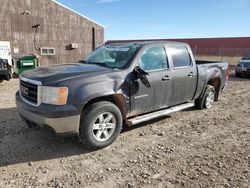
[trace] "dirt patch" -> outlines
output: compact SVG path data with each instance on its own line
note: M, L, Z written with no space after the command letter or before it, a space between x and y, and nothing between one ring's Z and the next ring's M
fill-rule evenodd
M30 129L21 120L16 109L14 98L18 85L18 80L0 83L0 187L129 187L249 187L250 181L250 78L243 78L239 79L232 76L225 91L220 95L220 101L210 110L198 110L192 109L172 114L168 117L145 123L123 131L118 140L111 146L102 150L91 152L81 146L76 138L61 138L44 129Z

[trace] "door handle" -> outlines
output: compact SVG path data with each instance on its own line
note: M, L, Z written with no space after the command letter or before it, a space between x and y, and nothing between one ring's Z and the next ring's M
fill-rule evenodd
M173 78L167 75L163 77L162 80L163 81L168 81L172 79Z
M193 77L194 75L193 71L192 73L191 71L188 75L188 77Z

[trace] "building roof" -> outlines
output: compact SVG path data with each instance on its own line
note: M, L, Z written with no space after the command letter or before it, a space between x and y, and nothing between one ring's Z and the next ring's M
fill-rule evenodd
M73 12L78 15L96 24L104 28L106 27L101 24L97 22L82 14L64 5L60 3L56 0L53 0L51 1L61 6L66 9L67 9L72 12Z
M124 46L129 45L138 45L142 46L154 44L187 44L184 42L169 41L163 40L154 40L156 41L152 40L153 41L149 40L151 41L143 41L127 42L119 42L121 43L117 42L114 43L110 42L112 43L106 42L105 44L113 46L126 45Z

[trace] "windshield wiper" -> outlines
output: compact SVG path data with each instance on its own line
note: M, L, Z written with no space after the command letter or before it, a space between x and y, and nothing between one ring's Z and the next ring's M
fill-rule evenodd
M94 62L89 62L85 60L80 60L79 62L86 64L92 64L104 67L110 68L112 67L109 67L106 63Z
M110 68L107 64L98 62L86 62L86 64L92 64L104 67Z
M87 61L85 60L81 60L78 62L83 63L87 63Z

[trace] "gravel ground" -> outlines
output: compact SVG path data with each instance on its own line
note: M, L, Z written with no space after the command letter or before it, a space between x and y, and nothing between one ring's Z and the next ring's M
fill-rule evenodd
M14 96L18 86L18 80L0 83L0 187L122 187L241 187L250 188L250 78L239 79L232 76L225 92L221 95L220 100L214 107L208 110L197 110L193 109L175 113L170 116L142 124L123 131L118 140L111 146L102 150L91 152L80 145L77 138L61 138L44 129L29 129L20 119L15 106Z

